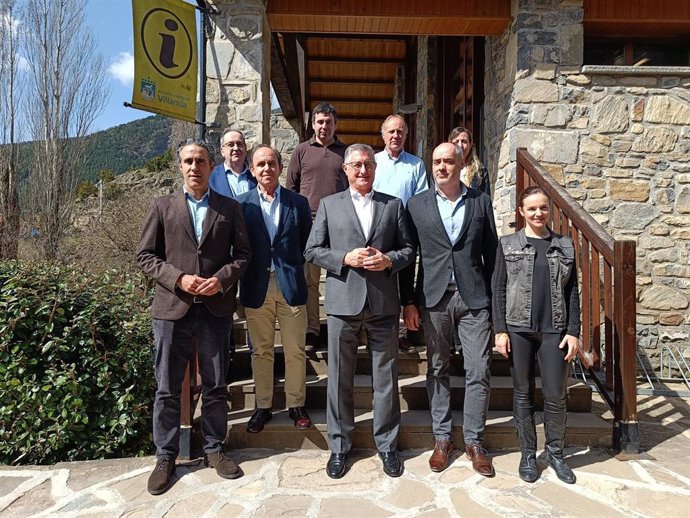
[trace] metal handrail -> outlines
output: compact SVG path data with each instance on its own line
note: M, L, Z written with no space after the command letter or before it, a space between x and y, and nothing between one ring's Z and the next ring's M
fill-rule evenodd
M615 240L546 170L524 147L517 150L516 193L516 225L518 230L524 227L524 218L518 213L517 196L525 188L532 185L540 186L550 199L552 229L558 233L571 236L576 247L582 290L582 333L583 349L578 355L581 364L614 414L613 447L626 454L639 454L639 432L637 418L636 389L637 370L636 351L636 242L628 240ZM601 338L602 322L604 334Z

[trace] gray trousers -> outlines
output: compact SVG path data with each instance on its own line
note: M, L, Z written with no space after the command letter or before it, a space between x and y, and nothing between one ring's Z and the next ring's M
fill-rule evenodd
M153 435L157 458L176 458L179 453L179 442L181 410L180 406L181 390L187 365L196 350L198 354L202 388L201 427L204 453L220 452L227 433L227 388L225 380L228 358L228 350L232 328L232 316L218 317L211 314L203 303L193 305L184 317L176 321L153 319L155 351L155 374L157 385L153 413Z
M382 452L396 451L400 425L400 407L398 391L398 314L388 315L375 315L365 306L364 310L357 316L340 316L328 315L328 351L327 424L329 444L333 453L348 453L352 446L352 434L355 427L353 393L357 351L359 343L358 334L363 330L367 334L369 352L372 360L372 381L374 405L373 418L373 435L377 449Z
M462 300L457 291L447 291L437 305L431 308L422 308L422 322L427 348L428 365L427 376L427 389L431 411L433 432L436 440L452 440L451 394L449 372L449 353L454 344L454 332L456 328L461 340L465 374L465 392L463 416L463 431L465 443L481 443L483 438L488 409L490 388L491 334L490 312L486 309L478 310L470 310Z

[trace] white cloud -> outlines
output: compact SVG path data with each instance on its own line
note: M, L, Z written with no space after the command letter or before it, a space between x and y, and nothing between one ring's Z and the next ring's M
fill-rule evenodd
M112 77L121 83L126 86L130 86L133 84L134 72L134 59L133 54L126 52L120 52L114 62L110 65L109 70Z

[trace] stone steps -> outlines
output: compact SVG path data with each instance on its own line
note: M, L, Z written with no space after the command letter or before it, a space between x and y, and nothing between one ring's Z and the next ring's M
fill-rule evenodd
M414 353L399 353L398 360L399 375L411 375L426 374L427 368L427 356L425 347L418 347L418 351ZM233 379L245 379L251 377L251 353L245 345L238 345L233 362ZM328 355L325 348L307 353L306 375L327 375ZM492 361L491 370L492 376L510 376L510 366L508 361L495 350L492 355ZM361 374L371 374L371 362L365 346L360 346L357 355L356 373ZM284 355L282 346L278 341L274 351L274 370L276 378L284 376ZM450 358L450 375L464 375L462 355L457 353ZM537 364L535 372L539 373Z
M401 375L399 379L399 395L401 410L429 410L429 406L425 375ZM228 386L230 407L234 410L255 409L255 387L251 379L247 379L234 382ZM568 382L567 397L567 408L572 412L591 412L591 387L571 377ZM489 408L493 410L512 410L512 380L508 377L501 376L492 378ZM322 409L326 407L327 385L327 375L309 375L306 381L306 408L311 409ZM373 395L371 377L367 375L356 375L354 383L354 404L356 409L372 410L373 406ZM464 376L451 376L451 405L453 409L462 409L465 395ZM283 379L277 379L274 384L273 409L285 409L286 405ZM535 404L538 411L543 409L543 396L540 377L536 379Z
M248 433L245 428L253 409L248 408L230 411L227 443L231 449L247 448L294 449L315 449L328 450L326 418L325 410L317 409L308 410L314 426L307 430L296 430L286 410L274 412L272 420L267 423L263 431L257 434ZM567 446L598 447L610 447L611 425L601 418L590 413L569 412L566 439ZM431 432L429 410L404 410L402 414L402 424L398 444L398 450L419 449L429 449L433 447L434 438ZM515 449L518 444L511 411L505 410L489 411L484 441L484 446L489 449ZM370 410L359 409L355 411L356 417L356 428L353 434L353 449L375 449L372 433L372 414ZM463 445L462 427L463 423L462 411L453 411L453 434L455 445ZM543 448L544 440L543 425L537 425L538 447Z

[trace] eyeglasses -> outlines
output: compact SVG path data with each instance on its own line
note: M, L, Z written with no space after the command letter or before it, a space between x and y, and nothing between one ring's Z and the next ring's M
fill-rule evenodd
M235 147L242 148L246 145L242 142L229 142L224 144L223 143L222 147L229 148Z
M375 162L369 161L365 161L367 162L350 162L345 164L357 170L361 170L362 166L363 167L367 170L372 170L375 166Z

